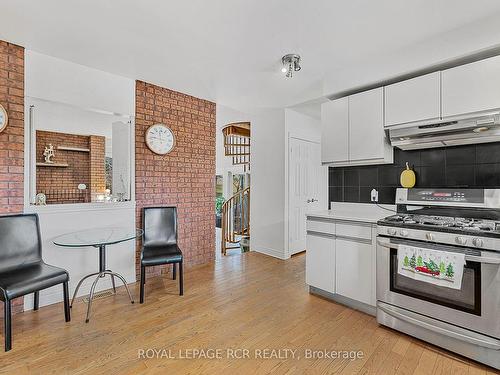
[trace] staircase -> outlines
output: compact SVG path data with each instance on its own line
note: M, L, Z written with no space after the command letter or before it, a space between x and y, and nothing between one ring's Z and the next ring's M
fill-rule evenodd
M236 248L240 248L240 243L246 243L250 235L250 188L248 187L239 191L224 203L222 207L222 223L221 227L222 232L221 251L224 256L226 254L227 249Z
M224 140L224 145L225 155L231 157L233 165L243 165L245 173L250 167L250 122L237 122L229 124L222 129Z
M222 207L222 218L221 229L222 233L221 250L222 254L226 255L227 249L236 248L249 249L250 223L250 188L248 187L240 190L225 202ZM222 129L224 140L224 149L225 155L231 157L233 165L243 165L244 172L248 172L250 168L250 122L235 122L227 125Z

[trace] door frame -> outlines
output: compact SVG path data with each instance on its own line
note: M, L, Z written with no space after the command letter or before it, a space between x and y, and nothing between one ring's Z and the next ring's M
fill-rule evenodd
M321 148L321 141L312 137L308 139L308 138L302 135L295 135L288 131L286 138L286 148L285 169L285 216L284 214L285 230L284 232L285 236L284 242L285 246L285 259L289 259L291 257L290 250L290 195L291 197L290 190L291 185L290 182L290 167L291 147L290 142L291 138L316 144ZM323 187L320 191L319 198L320 202L325 210L328 208L328 167L325 166L325 171L322 177L323 182L321 183Z

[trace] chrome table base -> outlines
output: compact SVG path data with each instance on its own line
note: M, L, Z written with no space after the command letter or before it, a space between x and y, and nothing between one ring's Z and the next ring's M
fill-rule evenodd
M97 276L92 284L90 291L88 305L87 304L86 323L90 322L89 321L92 304L94 297L96 287L99 279L103 278L107 275L111 276L112 285L114 293L116 293L115 277L121 280L121 281L125 287L129 297L132 304L134 303L134 301L131 294L125 279L123 276L106 268L106 252L105 245L101 245L99 248L99 265L100 271L85 276L79 281L75 290L70 304L70 308L72 307L75 299L77 295L79 289L84 281L89 278L93 276Z

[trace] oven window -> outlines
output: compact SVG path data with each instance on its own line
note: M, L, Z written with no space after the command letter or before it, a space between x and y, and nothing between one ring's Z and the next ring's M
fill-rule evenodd
M435 285L403 276L398 273L397 250L391 248L390 263L390 290L395 292L440 305L477 315L481 315L481 264L478 262L471 262L467 261L464 267L462 282L462 287L458 290Z

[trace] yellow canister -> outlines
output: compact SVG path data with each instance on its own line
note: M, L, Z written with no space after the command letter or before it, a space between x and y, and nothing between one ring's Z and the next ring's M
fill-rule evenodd
M415 172L411 169L410 168L408 162L406 162L406 169L401 173L400 180L401 186L405 188L411 188L415 186L416 181L416 177Z

